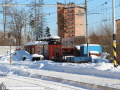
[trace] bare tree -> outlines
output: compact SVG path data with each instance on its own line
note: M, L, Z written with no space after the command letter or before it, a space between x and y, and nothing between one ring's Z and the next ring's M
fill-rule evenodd
M11 31L16 40L15 39L16 43L16 46L21 46L22 44L22 29L24 25L24 15L25 11L23 10L18 10L17 8L13 8L11 18L11 25L10 23L11 27Z
M6 6L6 4L9 4L13 1L11 0L2 0L2 4L4 4L4 7L3 5L0 12L3 14L3 28L4 28L3 32L4 32L2 37L3 41L2 45L6 46L8 44L7 39L7 35L6 37L7 33L6 35L7 30L7 26L6 28L8 22L7 21L7 16L10 16L8 15L9 13L10 6Z
M90 32L90 43L95 44L100 44L102 47L103 48L103 52L107 52L112 55L110 56L114 55L112 54L113 52L113 47L112 42L113 44L112 35L113 34L112 31L111 26L110 26L107 24L103 25L98 26L97 30L93 31Z

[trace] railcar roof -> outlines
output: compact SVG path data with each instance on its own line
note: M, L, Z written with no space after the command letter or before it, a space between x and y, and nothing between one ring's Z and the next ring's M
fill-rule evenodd
M48 44L48 42L41 42L39 43L37 44L39 45Z
M35 45L39 43L39 41L36 41L32 42L28 42L24 45L26 46L27 45Z
M42 41L46 40L55 39L56 40L61 38L58 36L49 36L51 37L47 37L39 38L39 40L44 40Z
M37 45L40 44L38 45L43 44L48 44L48 42L38 41L34 41L32 42L28 42L24 45L26 46L31 45Z
M98 44L88 44L88 46L101 46ZM81 44L83 45L79 45L82 46L87 46L87 44Z

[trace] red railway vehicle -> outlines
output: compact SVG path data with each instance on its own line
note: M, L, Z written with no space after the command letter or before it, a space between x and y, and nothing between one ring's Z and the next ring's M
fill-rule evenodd
M53 49L58 48L62 47L61 46L61 43L56 41L52 41L47 44L49 45L43 45L43 50L44 50L43 54L44 58L49 60L50 58L50 60L53 59L54 55L54 51L56 51Z
M43 39L43 38L39 41L33 42L29 42L25 44L24 49L30 53L31 54L37 54L45 56L44 57L44 59L50 60L53 59L54 55L55 55L54 52L55 50L53 49L57 48L61 48L61 44L58 39L61 39L57 37L50 37L48 38Z
M59 63L62 59L62 56L61 47L54 47L54 55L52 59L54 61L59 61Z
M67 56L73 56L74 54L74 48L72 47L68 47L70 48L66 47L62 48L64 47L57 47L55 48L54 49L54 56L53 60L58 62L62 62L66 61L64 57Z
M61 46L60 42L56 41L51 41L49 42L30 42L26 44L25 43L24 49L27 51L31 54L37 54L45 56L44 57L44 59L48 59L48 60L53 58L54 54L54 49L56 48L60 48Z

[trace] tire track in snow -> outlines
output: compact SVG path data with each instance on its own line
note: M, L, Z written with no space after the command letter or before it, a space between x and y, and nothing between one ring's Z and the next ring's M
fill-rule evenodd
M43 80L34 78L29 78L31 77L27 78L29 77L17 76L9 76L11 77L7 76L9 77L4 77L10 80L8 81L12 80L16 80L15 81L27 83L36 87L36 88L39 87L40 89L40 87L46 90L87 90L85 89L73 86L71 86L59 83L56 82ZM7 86L6 88L10 89L11 88L17 88L12 86ZM5 82L4 83L5 85Z
M37 74L34 74L30 72L26 72L26 69L25 72L23 71L21 71L25 73L21 73L23 74L20 73L22 72L18 71L19 72L15 71L20 74L23 75L24 75L24 74L32 77L43 78L44 79L56 81L61 83L61 82L69 85L70 84L72 83L72 86L77 86L75 85L88 89L90 88L93 89L97 90L95 89L99 90L97 89L104 90L119 90L119 89L105 86L97 85L89 83L76 81L66 79L62 78L58 77L60 78L52 76L41 75L36 73Z

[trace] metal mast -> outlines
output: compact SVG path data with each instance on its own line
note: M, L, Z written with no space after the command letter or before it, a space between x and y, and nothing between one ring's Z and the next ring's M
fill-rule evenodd
M86 18L86 37L87 49L87 57L89 57L89 48L88 35L88 23L87 10L87 0L85 0L85 6Z
M35 1L35 27L34 25L35 29L34 27L35 30L34 35L35 33L36 34L37 30L36 29L37 19L36 15L37 17L37 10L36 3L37 5L36 0ZM35 34L35 36L34 39L35 41L37 36Z
M113 29L113 54L114 58L113 63L114 63L114 67L117 67L118 65L117 61L116 58L117 60L116 47L116 27L115 14L115 0L112 0L112 15Z
M5 44L6 40L5 42L6 29L6 1L4 1L5 7L3 7L3 17L4 21L3 19L4 23L4 47L6 43Z
M66 0L64 0L65 4L66 6Z

